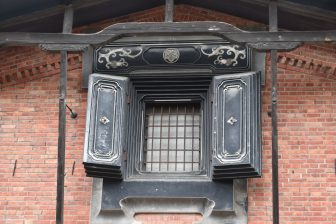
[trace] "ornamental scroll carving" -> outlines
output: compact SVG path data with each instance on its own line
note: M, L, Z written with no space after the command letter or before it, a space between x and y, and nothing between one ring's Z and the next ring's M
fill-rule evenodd
M212 48L210 53L206 52L207 48L201 47L201 52L208 57L217 56L215 60L212 62L216 65L236 66L237 66L238 62L239 59L244 60L242 59L246 59L246 49L238 49L241 47L237 45L230 46L228 45L223 45L221 46Z
M106 63L105 66L108 69L113 68L124 67L128 67L128 63L125 58L129 58L133 59L141 55L142 51L143 51L142 48L138 47L136 52L135 54L131 49L119 48L104 48L100 53L99 51L98 62L101 64ZM121 59L116 59L119 58Z
M188 68L192 69L209 67L208 68L214 71L227 72L225 71L234 72L250 71L251 67L251 49L243 45L226 42L207 43L206 41L201 43L188 42L174 43L169 42L165 43L148 42L142 43L126 43L123 45L118 44L112 45L105 45L94 50L94 72L104 72L108 73L118 71L118 73L128 73L139 69L144 70L154 68L174 67L179 68Z

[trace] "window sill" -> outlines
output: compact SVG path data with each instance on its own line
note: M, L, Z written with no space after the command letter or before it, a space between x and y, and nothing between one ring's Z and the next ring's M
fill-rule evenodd
M131 181L111 182L94 178L93 187L91 209L91 219L90 223L95 224L111 223L128 224L135 223L134 215L138 213L144 213L148 212L155 213L200 213L204 218L198 223L203 224L209 223L216 224L222 224L228 222L234 224L247 224L246 200L247 196L247 182L245 179L222 182L208 182L204 181L194 182L188 182L184 181L176 182L144 181Z

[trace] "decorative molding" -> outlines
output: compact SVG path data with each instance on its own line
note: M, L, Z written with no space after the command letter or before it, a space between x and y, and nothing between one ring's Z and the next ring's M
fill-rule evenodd
M282 52L278 54L278 67L307 74L336 80L336 64L318 60L312 58L294 54L290 52ZM2 72L0 75L0 88L8 86L14 85L41 78L46 77L53 75L57 75L60 65L59 59L55 57L55 59L51 62L45 62L34 66L21 67L17 69L7 73ZM69 66L76 66L69 69L81 68L82 58L79 54L69 54L68 60ZM307 45L310 46L315 46L313 45Z
M60 64L59 59L55 57L53 61L42 63L40 63L34 66L29 66L21 68L18 68L16 72L13 72L9 74L0 74L0 88L19 84L27 82L34 80L59 74ZM81 68L81 64L82 60L80 55L76 54L70 54L68 58L68 65L70 70Z
M278 55L278 65L281 69L282 68L303 73L316 76L320 76L326 78L336 79L336 63L330 63L323 61L317 60L310 57L306 57L298 55L295 55L291 53L282 53Z
M239 72L251 70L251 50L244 45L232 44L228 42L220 41L202 40L201 43L183 39L180 43L170 42L168 38L165 43L158 43L152 40L145 42L132 42L124 43L122 47L117 44L110 44L97 48L94 53L94 64L93 68L95 72L112 73L116 71L119 73L128 73L140 69L147 69L167 67L171 67L196 68L207 68L219 73L228 72Z
M246 59L246 48L244 48L240 50L241 46L235 45L232 46L228 45L223 45L221 46L212 48L210 53L205 52L206 49L203 47L201 48L201 52L208 57L217 56L213 63L216 65L218 64L220 65L233 66L237 66L238 62L239 59L244 60L242 59ZM230 56L225 58L224 58L224 55ZM234 57L229 57L232 56Z
M115 48L117 49L109 48L103 48L99 53L99 54L97 62L101 64L106 63L105 66L108 69L112 68L114 69L120 67L128 67L128 62L124 59L127 58L131 58L133 59L141 55L143 51L142 48L139 47L135 49L138 50L138 53L133 54L132 49L122 48ZM116 57L120 57L120 59L118 60L112 60L116 58Z

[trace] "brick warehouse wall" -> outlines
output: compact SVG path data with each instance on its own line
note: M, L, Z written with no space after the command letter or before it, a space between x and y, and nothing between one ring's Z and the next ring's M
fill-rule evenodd
M335 171L336 145L336 46L328 44L320 45L305 45L292 52L282 53L278 57L279 75L279 136L280 208L281 222L294 224L335 223L336 217L336 182ZM59 54L43 52L35 47L9 47L0 49L0 191L0 223L54 223L55 217L58 105ZM71 54L69 58L69 70L67 103L79 113L78 119L73 120L68 116L67 125L65 193L65 223L88 223L91 195L91 178L85 177L82 161L82 156L86 107L86 90L81 90L81 55ZM263 133L263 178L249 180L249 223L257 224L272 223L271 182L271 120L267 113L270 109L270 72L268 59L266 85L263 91L262 119ZM221 13L184 5L177 5L175 15L175 21L210 20L224 21L240 27L265 27L263 25ZM143 21L163 21L163 6L153 9L77 28L76 32L94 31L116 22ZM200 218L196 215L147 215L141 214L136 217L146 223L172 223L176 224L189 223ZM15 160L17 163L14 173Z

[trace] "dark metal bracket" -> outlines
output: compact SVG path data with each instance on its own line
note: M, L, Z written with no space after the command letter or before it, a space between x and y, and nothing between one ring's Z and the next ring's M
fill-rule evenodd
M15 176L15 174L17 166L17 160L15 160L13 168L12 176Z
M70 115L72 119L78 118L76 117L78 116L77 112L76 112L73 110L66 104L66 106L70 112Z

